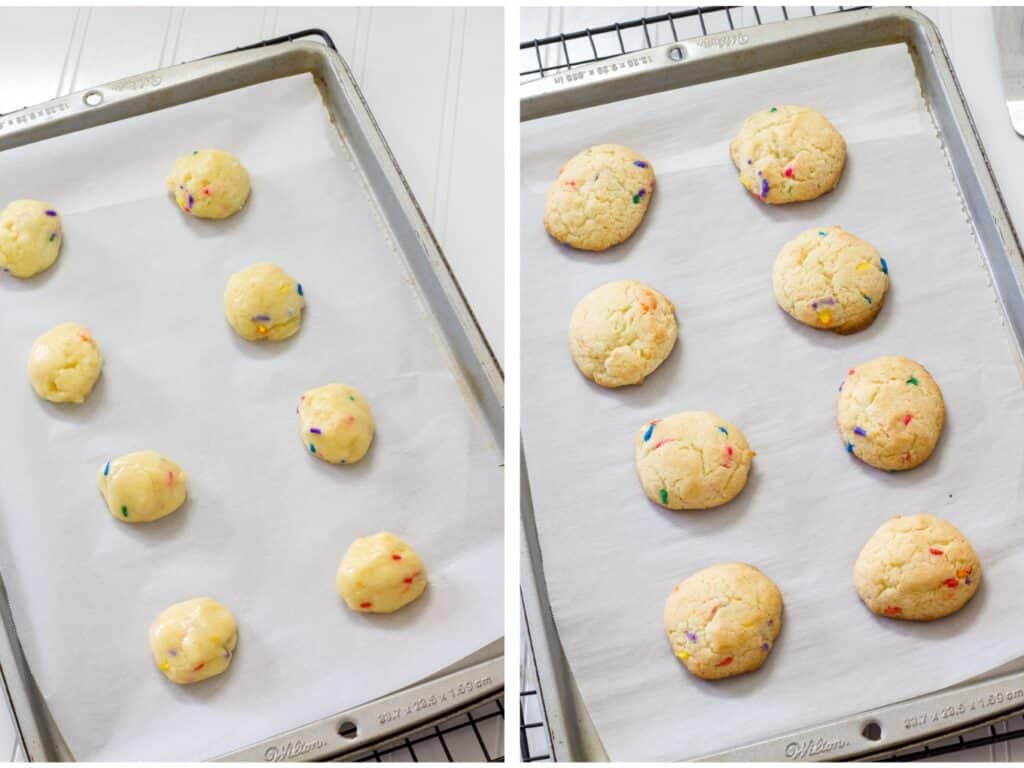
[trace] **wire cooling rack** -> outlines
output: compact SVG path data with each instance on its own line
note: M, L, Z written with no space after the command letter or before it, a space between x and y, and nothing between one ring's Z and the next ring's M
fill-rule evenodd
M763 6L759 7L703 6L686 8L570 32L560 32L520 42L520 83L526 82L570 70L577 66L643 50L667 43L777 21L856 9L842 6ZM956 759L983 762L1012 762L1024 760L1024 740L1017 745L1012 743L1024 738L1024 715L1017 716L961 734L907 747L886 758L886 762L949 760L951 754L958 753ZM552 761L551 741L534 663L525 614L521 610L520 707L520 749L522 762Z

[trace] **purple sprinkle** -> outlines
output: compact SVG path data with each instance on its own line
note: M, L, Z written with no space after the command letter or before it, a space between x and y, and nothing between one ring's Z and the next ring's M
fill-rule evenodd
M55 217L58 215L56 211L51 209L49 209L45 211L46 216Z
M267 315L258 315L252 317L252 320L256 322L269 322L271 319L271 317Z
M645 189L640 189L637 194L638 197L642 197L645 195L646 191Z
M643 161L637 160L638 161L634 161L634 165L641 168L647 168L648 164L647 163Z
M818 302L814 301L816 302L812 302L812 309L815 309L815 311L818 307Z
M171 657L176 657L177 655L177 650L171 648L168 652Z
M688 631L686 634L688 639L692 642L696 643L698 640L696 633Z
M193 207L194 201L194 197L190 194L189 193L188 200L188 206L189 208Z
M769 649L769 644L766 642L761 645L761 649L764 651L768 651Z
M320 428L319 428L314 427L309 429L310 433L319 435L323 433L322 432Z
M969 585L971 582L970 576L968 575L965 579L965 583Z
M761 190L761 198L764 199L767 197L768 192L770 188L767 179L762 179Z
M748 159L747 162L748 165L752 165L752 160L750 159Z
M862 437L866 437L867 433L864 429L858 426L856 426L853 433Z
M838 390L840 393L843 389L843 384L842 382L839 386Z

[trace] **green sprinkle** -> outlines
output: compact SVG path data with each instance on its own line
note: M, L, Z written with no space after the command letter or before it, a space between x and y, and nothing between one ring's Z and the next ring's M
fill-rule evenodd
M346 462L346 460L344 459L342 459L338 462L341 464L345 464Z
M309 445L309 449L311 453L315 454L316 453L316 449L314 444L310 443Z
M634 204L638 204L640 200L640 194L636 194L632 197L632 201Z
M827 232L823 231L820 231L818 232L819 236L823 237L827 236Z
M352 401L355 401L355 397L351 395L349 395L349 399Z
M198 154L198 150L194 150L192 153L192 155L196 155Z
M123 516L127 518L128 516L128 511L126 506L122 506L121 508L121 512Z
M911 377L907 379L906 383L911 385L915 385L915 386L919 384L919 382L917 378L913 376L911 376Z
M773 113L777 112L777 107L771 107L770 109L770 113Z
M660 489L660 497L663 504L667 504L668 500L668 494L666 489Z
M869 305L873 304L873 300L868 296L862 293L863 294L861 294L864 299Z

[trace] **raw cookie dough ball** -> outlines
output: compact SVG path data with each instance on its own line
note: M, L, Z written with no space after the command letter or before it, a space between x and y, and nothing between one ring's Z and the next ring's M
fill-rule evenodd
M681 412L662 419L656 419L645 424L635 437L635 459L639 478L645 494L653 501L669 509L707 509L722 505L734 498L745 486L754 453L740 428L711 412Z
M664 613L664 625L674 654L692 674L704 679L718 679L756 670L764 663L781 628L782 596L775 583L755 567L742 563L726 563L712 566L698 572L677 585L666 601Z
M241 337L251 341L266 340L281 340L291 337L299 330L305 303L302 285L276 264L264 262L252 265L231 276L227 284L224 296L224 309L227 320Z
M190 684L215 676L225 671L230 664L237 644L237 623L230 610L208 597L199 597L172 605L160 614L150 627L149 638L154 661L167 678L176 684Z
M730 144L730 155L740 174L740 181L749 192L768 204L781 204L811 200L831 191L837 184L845 165L846 141L829 120L814 110L797 106L778 106L756 112L747 118L738 135Z
M388 532L382 532L367 537L356 539L349 548L341 562L337 573L336 582L337 591L351 609L363 612L378 613L392 613L418 598L426 587L426 569L418 554L403 540Z
M143 523L157 520L174 512L184 503L187 492L187 474L179 465L155 452L148 450L127 454L106 463L98 475L98 485L111 513L116 519L129 523Z
M963 534L951 523L926 514L894 517L881 526L868 541L858 556L854 569L854 580L858 594L872 612L895 619L926 621L944 617L959 610L974 596L981 579L981 565L977 554Z
M837 405L837 418L840 434L847 451L871 466L890 471L913 469L927 460L934 450L943 429L945 412L942 394L936 382L922 365L908 358L899 356L885 356L854 367L841 385Z
M302 395L297 409L300 437L310 453L328 463L353 464L362 459L368 450L374 435L375 423L369 406L364 397L353 387L342 384L330 384L307 391Z
M54 403L82 403L90 394L102 368L103 360L99 346L88 329L76 323L66 321L37 338L32 346L28 366L28 375L33 388L40 397Z
M173 169L166 182L168 190L175 195L176 202L184 212L201 218L222 219L231 216L242 208L250 194L250 176L237 157L225 151L214 149L201 149L179 157L175 162Z
M583 298L576 306L570 319L569 348L576 365L585 376L601 386L614 387L641 383L669 356L677 337L677 325L672 302L658 291L638 281L622 280L601 285Z
M648 161L630 148L621 145L607 144L592 147L572 157L559 172L547 195L544 223L549 234L559 241L581 250L603 251L628 239L639 226L647 210L654 187L654 173Z
M841 334L853 333L869 326L882 307L889 281L887 263L872 245L837 226L820 229L808 229L783 247L773 266L772 277L774 293L779 306L796 320L815 328L831 330Z
M7 205L0 213L0 269L20 278L28 278L49 268L57 259L62 243L62 223L58 212L46 203L34 200L17 200Z

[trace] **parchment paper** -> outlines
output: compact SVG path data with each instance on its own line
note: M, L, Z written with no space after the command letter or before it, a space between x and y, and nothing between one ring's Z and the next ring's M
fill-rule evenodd
M676 759L710 753L949 686L1021 655L1024 624L1022 488L1024 395L1015 355L905 46L851 54L522 124L523 432L551 605L570 664L608 754L615 760ZM786 603L781 637L761 671L721 682L703 682L688 674L670 652L662 624L663 602L675 584L706 565L735 559L756 564L778 583ZM973 542L983 561L984 584L966 609L942 621L918 625L876 618L860 603L852 584L852 564L867 538L889 517L927 511L955 522ZM947 402L947 424L935 455L915 471L887 475L847 456L835 427L836 389L850 367L883 354L904 354L923 363L938 380ZM771 289L771 264L782 245L805 228L838 224L875 244L890 265L891 289L872 328L847 338L801 326L777 308ZM646 501L635 475L633 437L644 421L679 411L708 409L740 425L757 454L747 487L737 499L716 511L671 512ZM582 378L567 352L567 321L576 302L595 286L621 277L648 281L675 302L682 335L670 358L641 386L607 391ZM658 183L646 220L631 241L602 255L577 253L547 238L541 221L545 193L560 166L581 148L603 142L626 143L649 157ZM750 111L786 103L813 106L831 118L849 142L849 163L836 191L813 202L770 208L751 198L739 183L726 147Z
M395 690L464 657L502 635L502 484L497 450L465 401L398 255L391 250L309 75L259 86L0 154L0 199L36 197L53 203L63 215L67 241L56 267L34 281L0 280L0 419L5 437L0 490L0 564L30 666L70 747L80 760L188 760L215 756ZM206 594L231 607L241 625L238 651L228 673L194 686L177 688L156 670L146 642L149 624L168 604ZM428 565L430 584L422 599L392 616L359 615L345 608L334 588L335 569L352 539L382 530L391 530L411 542ZM276 261L302 282L308 304L301 332L286 343L251 344L238 338L224 320L221 301L228 276L261 259ZM146 526L121 525L109 515L96 487L96 471L112 456L149 447L169 455L190 473L188 502L172 516ZM351 383L366 395L378 424L374 444L363 462L349 467L330 466L307 455L297 433L295 409L301 391L333 381ZM67 319L90 326L103 349L106 367L90 399L82 407L54 406L35 397L24 373L30 345L38 334ZM198 147L221 147L240 155L252 175L253 196L241 214L221 223L182 215L163 186L174 157Z

